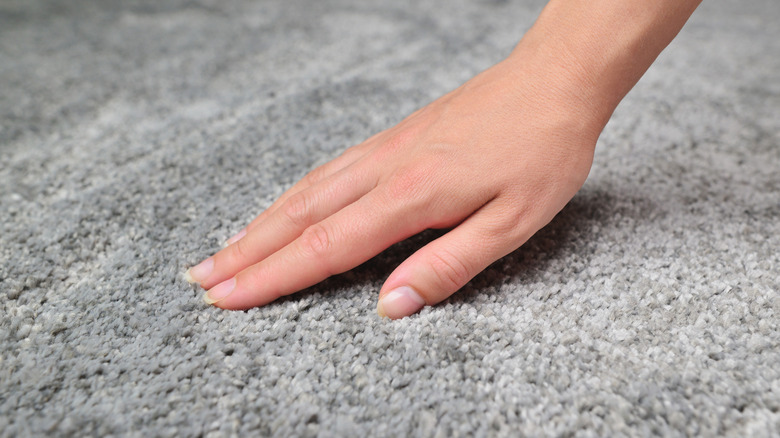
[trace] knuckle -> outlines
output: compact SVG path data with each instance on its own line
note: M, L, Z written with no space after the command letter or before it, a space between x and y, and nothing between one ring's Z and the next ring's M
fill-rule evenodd
M232 244L234 245L229 246L230 250L230 258L234 260L246 260L250 255L250 249L247 247L248 239L242 239Z
M308 187L315 184L324 178L324 167L320 166L313 169L304 176L302 180Z
M412 130L402 130L404 131L388 133L388 132L383 133L372 153L373 160L379 165L399 155L407 155L411 147L415 144L416 132Z
M306 225L310 219L311 213L310 201L305 193L301 192L291 196L281 208L281 212L286 220L288 222L298 226Z
M541 228L548 224L563 206L565 204L561 204L559 208L549 209L548 206L554 205L555 201L539 189L539 195L525 196L526 199L539 199L535 202L525 201L520 201L505 208L501 215L490 228L490 232L495 236L502 236L506 239L518 243L518 246L523 243Z
M326 259L331 251L333 242L332 235L328 229L321 224L314 224L306 229L300 236L299 241L300 250L307 256L315 259L322 260Z
M517 208L506 212L501 216L492 227L492 231L494 235L514 236L524 230L525 226L524 226L528 221L528 214L526 210Z
M394 174L387 182L386 189L390 198L394 200L412 201L421 196L425 191L432 174L422 167L405 169Z
M467 266L457 257L453 254L447 251L438 251L432 254L432 263L433 271L437 276L439 280L445 287L453 290L458 289L467 283L472 277L471 273Z
M404 131L396 132L390 135L382 145L382 149L385 153L392 154L400 152L409 145L412 144L414 137L414 132L405 129Z
M403 165L398 167L386 180L387 188L390 198L406 200L425 197L437 196L452 191L454 180L452 175L459 173L464 166L458 163L457 153L452 146L445 144L432 144L426 146L425 151L420 152L417 159L407 162Z
M363 154L365 147L365 143L352 146L343 151L339 156L341 159L349 161Z

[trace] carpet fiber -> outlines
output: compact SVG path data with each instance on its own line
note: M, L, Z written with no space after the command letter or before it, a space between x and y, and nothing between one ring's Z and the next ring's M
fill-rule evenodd
M780 428L780 1L708 0L616 111L600 140L591 177L569 206L522 248L491 266L450 300L401 321L382 320L374 314L378 290L393 267L439 232L426 232L396 246L354 270L269 306L244 312L223 311L203 304L200 292L182 280L182 271L210 254L312 167L401 119L506 56L543 7L540 1L176 0L165 1L9 0L0 4L0 435L310 436L689 435L769 436Z

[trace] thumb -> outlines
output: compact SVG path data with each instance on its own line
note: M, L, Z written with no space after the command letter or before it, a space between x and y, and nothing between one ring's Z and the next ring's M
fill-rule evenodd
M423 247L407 259L391 274L380 292L377 311L380 316L396 319L414 314L426 305L432 305L445 300L493 262L515 250L536 231L524 232L522 225L515 220L508 220L518 216L509 214L494 201L484 206L451 231Z

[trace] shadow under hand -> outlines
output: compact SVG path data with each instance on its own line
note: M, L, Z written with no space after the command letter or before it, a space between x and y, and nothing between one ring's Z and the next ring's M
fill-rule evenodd
M503 285L541 281L561 258L575 254L585 258L590 251L588 247L594 245L599 238L600 231L608 224L620 221L627 216L637 222L641 222L648 208L652 208L647 199L636 199L621 195L611 188L590 185L579 192L552 221L533 236L520 248L492 264L445 302L455 303L472 301L475 294L482 294L497 290ZM378 292L382 284L395 268L415 252L428 243L445 234L449 230L426 230L404 241L397 243L380 254L348 272L334 276L308 289L277 301L296 300L313 293L335 293L339 291L351 291L372 287Z

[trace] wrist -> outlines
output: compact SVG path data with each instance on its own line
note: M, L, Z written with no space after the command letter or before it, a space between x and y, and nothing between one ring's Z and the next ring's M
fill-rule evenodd
M522 69L541 79L546 89L556 91L594 119L593 123L600 125L599 132L607 122L615 108L679 31L701 0L658 0L648 3L643 0L587 0L551 0L534 25L526 34L507 59L516 69Z
M595 88L595 84L589 75L584 74L577 65L570 61L565 61L548 47L531 44L525 37L508 58L496 66L502 69L513 84L513 89L518 90L524 104L532 103L540 117L559 128L564 127L569 133L594 147L598 138L617 105L599 95Z

